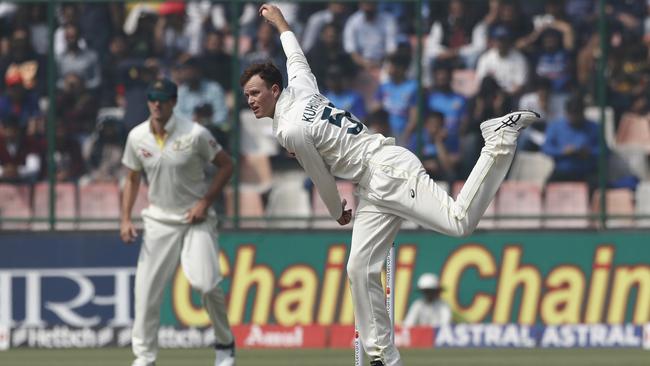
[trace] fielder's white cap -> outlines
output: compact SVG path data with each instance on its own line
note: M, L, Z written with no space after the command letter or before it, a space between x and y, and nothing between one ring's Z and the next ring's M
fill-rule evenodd
M432 289L439 289L441 288L439 282L438 276L432 273L423 273L419 278L417 284L417 288L421 290Z

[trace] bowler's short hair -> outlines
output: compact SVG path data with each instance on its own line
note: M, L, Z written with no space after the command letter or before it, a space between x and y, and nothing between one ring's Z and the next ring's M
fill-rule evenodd
M281 89L283 85L283 78L281 72L272 62L268 61L264 63L259 63L253 64L246 68L242 74L240 78L240 86L243 87L253 76L257 75L266 82L268 88L270 88L276 83Z

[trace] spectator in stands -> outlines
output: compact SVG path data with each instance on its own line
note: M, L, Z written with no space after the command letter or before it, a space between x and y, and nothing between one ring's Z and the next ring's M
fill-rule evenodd
M256 63L262 63L270 60L276 65L284 65L286 62L286 58L283 51L279 46L277 42L276 30L268 23L264 22L259 25L256 36L253 48L244 55L241 68L244 69L249 65ZM286 71L281 67L283 74L284 80L287 80Z
M392 136L389 121L389 114L385 110L381 109L377 109L366 116L365 122L366 126L374 133L378 133L384 135L382 136L390 137Z
M545 34L549 31L555 31L559 36L559 43L558 48L571 51L575 48L575 35L571 24L568 20L564 10L564 0L548 0L544 2L544 14L536 15L533 19L533 30L525 37L518 40L517 44L517 48L531 52L535 43Z
M201 49L203 32L202 24L199 24L187 22L186 7L185 3L181 1L167 1L160 4L158 9L159 15L154 31L155 49L157 53L161 56L164 63L171 64L175 61L199 54Z
M228 151L230 147L229 142L229 138L230 126L227 124L222 124L216 125L212 123L214 114L212 104L208 103L204 103L196 106L194 109L192 120L207 128L217 140L224 149Z
M88 169L88 173L83 179L92 182L119 182L125 175L125 171L124 167L121 163L121 158L125 145L127 133L126 129L122 121L112 116L107 116L98 120L95 130L88 140L84 150L84 156Z
M26 89L23 85L23 80L20 71L16 68L11 67L5 75L5 94L0 96L0 120L5 121L11 119L16 119L22 128L26 127L41 115L38 103L38 98L35 92Z
M462 151L462 176L465 178L478 158L481 149L484 145L484 141L480 129L480 123L494 115L502 115L512 110L513 103L511 97L503 90L492 76L488 76L483 78L477 95L468 101L468 117L465 124L461 125Z
M137 60L126 60L119 64L120 83L117 88L122 92L118 92L118 105L123 106L125 111L123 120L129 130L137 124L147 119L149 115L149 111L146 103L147 99L146 92L148 85L158 76L159 70L159 65L157 59L148 59L144 61L136 59Z
M27 27L30 36L29 43L36 54L40 56L46 56L49 48L49 31L47 23L47 4L41 3L24 4L19 8L20 18L16 20L17 29L23 27Z
M158 18L157 11L149 4L140 3L135 5L128 14L122 29L127 37L129 53L130 57L142 59L156 56L155 43L155 30Z
M59 182L76 182L82 175L84 171L84 162L79 141L69 133L66 128L65 123L61 118L58 118L56 123L55 138L56 138L54 155L55 173L55 179ZM48 176L48 159L44 159L42 166L41 177L45 180Z
M433 87L426 97L426 106L429 111L435 111L443 113L444 128L446 132L447 136L446 142L452 146L458 146L460 142L460 128L467 116L467 101L465 97L453 91L451 86L453 71L453 67L451 62L440 62L435 64L432 68L433 80L434 82Z
M120 74L119 65L129 57L127 40L124 35L118 33L112 37L107 54L102 63L102 80L100 96L100 102L101 106L116 106L118 103L118 93L117 89L119 84Z
M57 59L59 80L57 82L57 88L63 88L64 80L64 76L70 74L75 74L80 76L83 80L85 86L89 89L93 90L99 87L101 82L101 71L97 53L91 50L79 48L79 30L77 26L73 24L68 24L64 26L64 32L66 44L66 49Z
M214 28L227 33L231 31L233 19L239 19L240 35L247 37L253 37L256 31L256 25L258 17L258 7L253 3L246 3L239 7L238 6L239 14L234 14L231 12L232 8L229 2L221 0L212 5L211 23Z
M533 110L539 113L540 119L520 134L517 148L528 151L539 151L544 142L547 121L554 120L562 117L564 108L563 105L561 110L557 110L551 105L552 101L551 90L551 82L549 79L537 77L532 86L532 90L521 97L519 101L519 110Z
M619 43L610 49L608 62L609 70L609 74L606 80L609 86L608 103L615 109L616 120L619 120L621 115L630 108L633 102L638 96L646 94L650 83L650 62L648 58L648 50L642 42L641 35L629 32L621 32L618 37Z
M9 39L9 51L4 57L0 58L0 76L5 76L9 73L17 71L22 80L23 87L27 90L34 90L39 94L43 94L45 87L45 60L34 51L30 44L28 28L22 27L18 27L13 30ZM4 84L1 89L4 90Z
M306 55L313 73L319 83L319 88L325 89L326 85L321 84L326 81L327 75L327 71L330 65L337 65L344 77L350 80L354 78L357 67L349 54L343 49L340 29L334 22L324 25L320 34L320 38L316 44Z
M599 129L597 124L587 120L584 116L584 104L581 95L573 95L566 103L566 118L554 121L548 125L545 142L543 146L543 152L555 160L555 169L551 176L549 181L586 181L593 190L597 183L597 159L599 148Z
M497 13L497 17L491 27L502 25L509 29L511 34L510 36L513 44L517 44L520 40L530 34L533 29L533 25L529 17L525 15L522 11L518 0L498 0Z
M313 13L309 18L302 39L302 45L303 51L307 54L318 41L325 26L331 24L335 26L338 30L343 29L348 16L347 7L345 3L333 1L328 3L326 9Z
M513 96L517 96L522 92L528 77L528 67L527 62L523 54L517 50L513 48L513 35L510 29L503 25L499 25L494 27L491 33L491 37L495 45L479 57L476 75L478 80L481 80L490 74L506 92Z
M204 77L219 84L225 91L229 92L232 87L232 56L225 50L225 34L221 31L215 30L211 30L206 33L203 52L200 58L200 63L202 68L202 72Z
M183 82L178 89L178 97L176 106L174 112L180 116L191 120L196 107L203 104L211 104L213 113L211 124L218 125L225 123L228 115L228 110L223 89L219 84L215 82L202 77L202 71L200 61L196 58L189 58L183 65L181 71Z
M440 286L438 278L434 273L424 273L418 278L417 287L423 297L419 298L410 306L402 325L406 327L422 326L427 327L438 327L448 325L452 323L452 311L450 307L440 296L444 289Z
M448 6L448 15L434 22L426 41L426 49L427 65L440 61L451 62L469 68L474 68L477 59L481 53L485 50L487 43L487 28L483 22L475 24L471 16L466 10L466 5L465 0L451 0Z
M95 95L86 88L84 84L84 80L78 75L74 73L68 73L63 78L63 88L57 93L56 100L57 103L56 110L57 115L61 117L61 121L66 125L66 133L70 133L79 136L87 136L94 130L99 107L99 103Z
M0 126L0 181L7 182L34 182L37 178L41 168L42 150L38 144L32 139L24 134L19 121L13 118L4 119Z
M124 21L124 5L117 2L95 2L91 3L85 2L79 2L78 8L79 12L78 23L80 31L87 44L88 48L96 52L100 60L104 60L109 50L109 45L113 36L121 27Z
M560 33L553 29L547 29L540 34L541 48L535 57L534 67L536 76L545 78L551 81L551 88L552 92L558 95L568 93L573 85L573 58L569 51L563 47Z
M375 99L381 107L389 113L389 121L391 128L391 135L398 137L398 143L403 146L410 146L410 141L408 140L411 136L412 131L408 130L407 127L413 128L417 114L417 98L418 86L416 80L406 78L406 71L410 60L402 54L393 54L387 58L389 80L381 84L376 92Z
M394 52L397 48L397 26L395 18L392 14L377 11L377 5L375 2L363 1L359 3L359 10L352 14L348 19L345 25L343 37L343 43L345 51L350 54L355 62L362 68L367 69L380 66L385 56Z
M54 38L54 52L56 57L59 58L68 50L69 44L66 34L66 27L69 25L74 25L78 30L79 20L79 4L71 3L63 3L59 8L57 13L59 26L55 31ZM81 35L81 31L78 31L79 36L76 40L75 48L86 50L87 44Z
M428 112L424 118L424 145L422 153L423 156L422 161L424 168L431 178L437 181L444 181L451 184L457 179L457 168L460 161L459 144L457 139L450 139L448 135L448 130L445 126L445 117L443 113L434 110Z
M337 108L348 111L354 115L358 120L362 120L366 118L367 113L364 100L360 93L352 89L348 85L349 81L344 74L339 66L333 64L328 70L326 81L326 91L324 94Z

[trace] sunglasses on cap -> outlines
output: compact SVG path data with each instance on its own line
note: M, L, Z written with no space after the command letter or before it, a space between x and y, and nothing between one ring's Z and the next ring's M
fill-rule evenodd
M171 100L175 98L177 96L173 95L170 95L166 93L155 91L151 92L147 92L147 100L151 102L159 101L160 102L166 102Z

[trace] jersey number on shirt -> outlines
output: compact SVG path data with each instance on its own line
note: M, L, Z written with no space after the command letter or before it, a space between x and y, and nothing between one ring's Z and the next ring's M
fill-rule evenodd
M354 123L354 127L347 128L347 134L358 135L363 129L364 125L359 121L353 118L350 112L346 111L342 111L336 114L332 115L332 108L336 107L330 102L327 107L324 108L321 118L321 120L328 120L328 122L340 128L343 118L347 118L350 122Z

